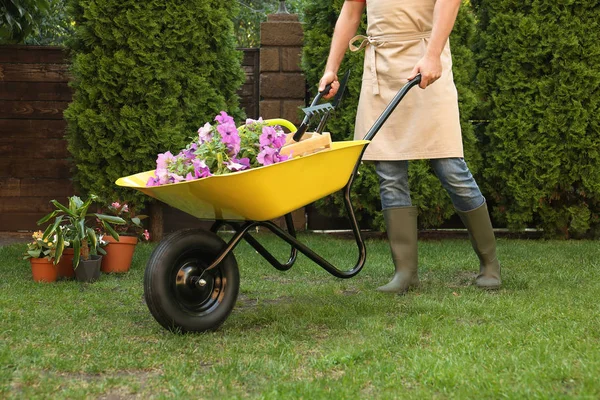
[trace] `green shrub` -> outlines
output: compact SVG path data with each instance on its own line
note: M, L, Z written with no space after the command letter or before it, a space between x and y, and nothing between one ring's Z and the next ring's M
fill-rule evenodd
M459 96L465 156L473 172L476 172L481 161L473 128L469 121L477 100L472 89L475 72L475 64L470 45L473 40L475 24L473 15L469 5L465 3L461 8L451 39L454 65L453 70ZM305 12L305 44L303 56L303 64L312 97L316 94L317 84L324 70L335 23L343 2L342 0L308 0ZM455 212L448 196L430 168L427 160L410 162L410 183L413 202L420 210L420 224L424 227L435 227L440 225ZM339 77L349 68L352 72L346 95L340 107L329 121L326 130L331 132L334 140L348 140L353 138L354 125L363 68L363 52L353 53L348 52L340 68ZM381 229L383 225L380 208L378 181L372 164L363 164L353 186L353 203L358 214L372 218L374 228ZM317 202L317 205L322 212L330 215L343 204L343 197L338 194ZM358 31L366 32L366 17Z
M142 2L131 0L71 0L70 11L76 23L74 39L69 45L74 54L72 67L74 99L65 114L68 124L67 140L76 165L76 179L83 191L98 194L104 202L116 199L135 205L136 210L147 198L129 189L120 189L113 183L120 177L155 168L156 155L168 150L174 152L183 148L201 125L212 120L219 111L224 110L239 118L241 113L236 92L245 78L241 67L241 53L236 51L231 18L235 11L235 3L212 0L166 1L151 0Z
M0 44L19 44L24 42L40 25L43 20L48 17L48 11L50 10L51 0L0 0Z
M479 20L478 82L486 101L482 114L489 122L484 131L486 138L485 188L492 196L495 217L514 230L530 227L542 228L548 237L569 237L598 236L600 232L600 69L600 44L597 39L600 28L600 1L552 1L518 2L510 0L477 0L475 4Z
M74 27L71 19L67 12L67 4L68 0L49 0L49 7L48 12L43 14L39 22L33 29L28 37L23 42L28 45L63 45L72 36Z

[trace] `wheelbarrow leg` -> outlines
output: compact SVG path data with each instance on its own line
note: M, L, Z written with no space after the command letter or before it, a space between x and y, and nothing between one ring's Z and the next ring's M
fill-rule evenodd
M267 250L253 237L248 233L244 237L245 240L262 256L275 268L281 271L286 271L290 269L296 261L297 255L297 249L293 245L291 246L290 255L287 262L284 264L281 263ZM285 219L288 232L291 236L296 237L296 233L294 227L292 218L291 213L285 214Z
M211 228L211 231L216 233L222 226L227 225L231 226L237 233L228 243L233 245L226 251L232 251L242 237L249 244L275 268L281 271L287 271L292 267L296 260L298 250L293 246L291 246L290 255L287 262L283 264L277 259L249 233L250 228L261 224L252 222L244 224L240 224L234 221L224 221L220 220L215 222ZM292 216L289 213L284 216L288 232L292 237L296 237L296 233L294 228ZM240 232L244 232L242 236L238 236Z

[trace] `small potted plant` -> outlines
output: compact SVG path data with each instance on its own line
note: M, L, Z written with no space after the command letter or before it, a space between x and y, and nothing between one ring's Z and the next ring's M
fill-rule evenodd
M117 225L126 223L122 218L96 213L88 213L88 209L98 196L93 195L85 202L77 196L68 197L68 207L55 200L50 201L57 209L38 221L38 225L44 224L54 218L54 222L48 226L44 233L43 238L47 238L56 235L57 243L55 256L59 261L64 249L65 240L69 241L73 249L73 266L75 270L75 275L78 281L91 282L99 278L102 257L98 253L100 248L97 234L92 226L94 220L100 220L105 230L117 239L118 236L111 224Z
M148 241L150 237L149 232L142 226L142 220L148 217L145 215L136 215L134 210L125 203L115 201L102 210L103 214L121 218L126 222L113 227L118 234L118 238L104 234L101 239L107 244L104 249L106 253L103 257L101 270L105 273L122 273L127 272L130 268L134 253L135 247L140 240ZM98 231L104 233L104 225L99 221Z
M23 259L29 259L32 271L33 280L37 282L53 282L57 280L57 269L55 255L56 250L55 235L45 239L42 231L38 231L32 234L33 240L27 244L27 249Z

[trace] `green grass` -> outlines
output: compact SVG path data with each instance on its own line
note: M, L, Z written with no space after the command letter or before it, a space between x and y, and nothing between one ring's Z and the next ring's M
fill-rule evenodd
M390 296L373 291L388 280L392 270L386 241L368 240L367 265L357 277L347 280L336 279L301 255L291 271L278 272L243 242L235 252L241 275L240 299L231 315L218 332L192 335L175 335L161 328L150 315L143 300L143 272L153 245L138 244L131 272L121 276L102 276L100 281L85 285L72 281L47 284L32 282L28 261L19 259L25 245L0 246L0 398L110 398L119 399L176 398L355 399L492 398L600 398L600 247L597 241L523 241L500 239L498 244L503 270L504 288L496 292L481 291L470 284L478 264L467 240L420 241L421 287L405 296ZM335 265L349 270L357 261L354 241L306 233L301 239ZM287 246L271 234L260 234L258 239L282 259L287 259Z

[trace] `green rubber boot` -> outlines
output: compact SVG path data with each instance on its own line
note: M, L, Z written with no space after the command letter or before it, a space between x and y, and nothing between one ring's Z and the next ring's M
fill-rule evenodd
M391 281L387 284L377 288L377 291L389 293L403 293L410 289L419 286L419 281L417 267L418 263L417 240L417 216L418 214L417 207L405 207L391 208L383 210L384 217L393 260L395 267L395 273Z
M481 206L473 210L465 212L456 211L468 230L470 239L472 246L480 261L480 271L475 282L476 286L486 289L498 289L501 285L501 267L496 255L496 242L486 203L484 202Z

